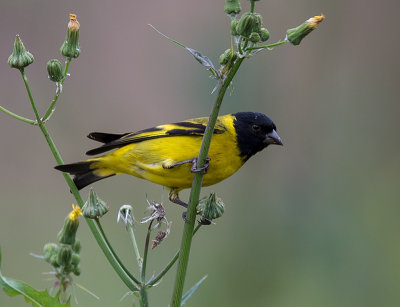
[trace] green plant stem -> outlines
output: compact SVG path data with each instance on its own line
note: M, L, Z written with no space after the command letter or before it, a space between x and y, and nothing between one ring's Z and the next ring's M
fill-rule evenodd
M96 240L109 262L121 279L127 286L131 291L139 290L135 285L135 281L129 275L126 270L121 263L119 259L115 254L106 237L97 226L94 221L90 219L85 219ZM44 124L41 120L31 93L27 78L23 69L20 70L26 89L39 126L44 136L55 159L58 164L64 164L60 154L48 132ZM72 179L68 174L64 173L63 175L69 187L71 192L74 196L79 206L82 207L84 203L81 197L77 188Z
M180 307L188 262L191 245L196 214L196 207L198 203L204 174L204 170L203 172L198 172L194 175L187 213L186 217L187 221L184 226L183 236L182 238L177 271L171 303L171 307ZM198 168L203 168L210 146L213 133L219 112L221 104L227 89L244 59L245 58L239 58L233 65L226 78L221 83L218 91L218 95L215 102L204 134L198 158Z
M246 48L246 51L256 50L259 49L263 49L272 48L276 46L282 45L288 42L285 40L284 40L274 43L266 45L257 46L251 47Z
M147 288L145 284L146 272L148 254L148 250L150 241L151 227L152 227L153 219L149 224L147 233L146 237L144 250L142 267L141 272L141 277L140 298L140 302L141 306L146 307L148 306Z
M33 125L37 125L37 122L33 120L20 116L12 112L1 106L0 105L0 110L16 119L17 119L23 122Z
M177 251L173 258L171 260L158 275L153 278L148 282L147 286L153 286L167 273L177 260L179 256L179 251ZM200 224L198 224L194 230L193 233L193 237L202 225Z
M133 227L132 225L128 223L128 231L131 238L132 243L136 257L138 264L140 272L142 269L142 262L140 254L137 243L134 232Z
M145 282L146 269L147 265L148 251L150 240L151 229L153 221L154 220L152 220L149 225L146 237L144 251L143 257L143 261L141 273L141 280L144 285Z
M250 10L251 13L254 13L255 3L255 1L251 1L251 5Z
M68 73L69 66L71 62L71 58L67 58L63 75L64 75L64 77L60 82L60 84L55 96L50 106L45 114L42 119L42 121L46 122L50 117L54 111L55 107L55 105L60 95L62 90L61 89L64 83Z

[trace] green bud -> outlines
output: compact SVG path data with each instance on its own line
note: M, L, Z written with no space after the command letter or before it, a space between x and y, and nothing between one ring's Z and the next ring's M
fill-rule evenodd
M102 216L108 212L108 208L105 202L98 198L96 193L93 188L92 189L91 187L90 192L88 199L82 208L82 212L85 217L92 219L98 218Z
M50 259L50 263L53 267L58 268L60 266L58 262L58 254L53 254Z
M58 234L58 239L60 243L72 245L73 243L74 245L76 233L79 226L79 220L78 218L81 213L81 209L77 206L73 206L73 211L66 218L64 222L64 225L62 229Z
M249 39L252 43L256 43L260 42L261 39L259 34L256 32L254 32L250 34Z
M79 38L79 33L80 25L76 18L77 16L74 14L69 14L70 20L68 24L66 37L65 40L60 49L61 54L66 57L72 58L76 58L78 57L80 53Z
M231 35L236 36L238 36L239 35L236 29L237 29L238 21L239 23L238 19L235 19L235 18L231 20L230 31L231 29Z
M261 41L264 42L268 40L270 36L270 35L269 31L265 28L261 28L259 35L260 34Z
M232 49L226 49L223 54L220 55L220 59L219 62L221 65L225 65L232 61L232 62L236 60L237 56L236 52L231 50Z
M81 241L79 239L75 238L75 241L72 246L72 249L74 252L79 254L81 250Z
M59 248L57 244L53 243L49 243L45 244L43 249L44 255L44 257L45 261L50 263L50 260L53 255L57 255L58 251Z
M57 257L57 262L60 266L65 267L66 267L71 264L72 256L72 250L71 246L67 245L62 245L59 250Z
M222 216L224 212L224 206L223 202L221 198L217 197L215 193L210 193L210 195L200 200L199 203L196 208L202 219L210 221L211 220L218 218Z
M54 82L60 82L64 77L62 65L60 61L56 59L51 59L53 60L48 61L47 66L47 70L49 77L50 80Z
M261 15L256 13L246 12L241 17L239 21L236 29L239 35L240 35L247 38L254 32L260 32L262 23L262 19Z
M226 0L225 3L224 12L229 15L234 16L240 13L241 9L240 3L239 0Z
M300 25L298 27L287 30L286 40L288 41L294 45L299 45L302 39L315 29L317 28L318 24L324 20L325 17L322 13L321 16L315 16L309 19Z
M73 253L71 259L71 264L76 266L77 265L80 263L80 256L78 255L79 254Z
M17 34L14 42L14 46L12 54L9 56L8 60L8 64L13 68L21 69L29 65L34 61L34 57L31 53L27 51L22 41L19 36Z
M79 276L81 273L80 265L78 265L74 267L73 273L77 276Z

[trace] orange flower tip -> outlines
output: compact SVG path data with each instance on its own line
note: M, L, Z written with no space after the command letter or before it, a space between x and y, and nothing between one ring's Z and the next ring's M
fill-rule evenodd
M69 219L71 220L75 220L78 219L79 215L83 215L82 214L81 208L77 205L72 204L72 207L73 209L69 215Z
M325 19L325 16L322 12L320 16L315 16L307 20L308 25L314 29Z

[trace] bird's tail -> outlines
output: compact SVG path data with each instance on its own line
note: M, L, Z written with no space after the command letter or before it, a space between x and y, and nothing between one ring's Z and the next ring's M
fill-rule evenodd
M115 172L102 166L101 157L99 158L92 159L85 161L69 164L59 165L54 168L56 169L73 175L74 182L78 189L79 190L94 182L117 174Z

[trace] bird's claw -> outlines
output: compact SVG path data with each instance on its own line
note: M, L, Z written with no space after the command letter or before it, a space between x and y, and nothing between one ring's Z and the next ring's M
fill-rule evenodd
M192 161L192 163L191 172L194 173L200 172L204 170L205 173L207 173L209 168L209 162L211 159L212 158L209 157L205 158L205 162L203 167L199 168L197 166L197 162L198 164L197 158L193 158Z

